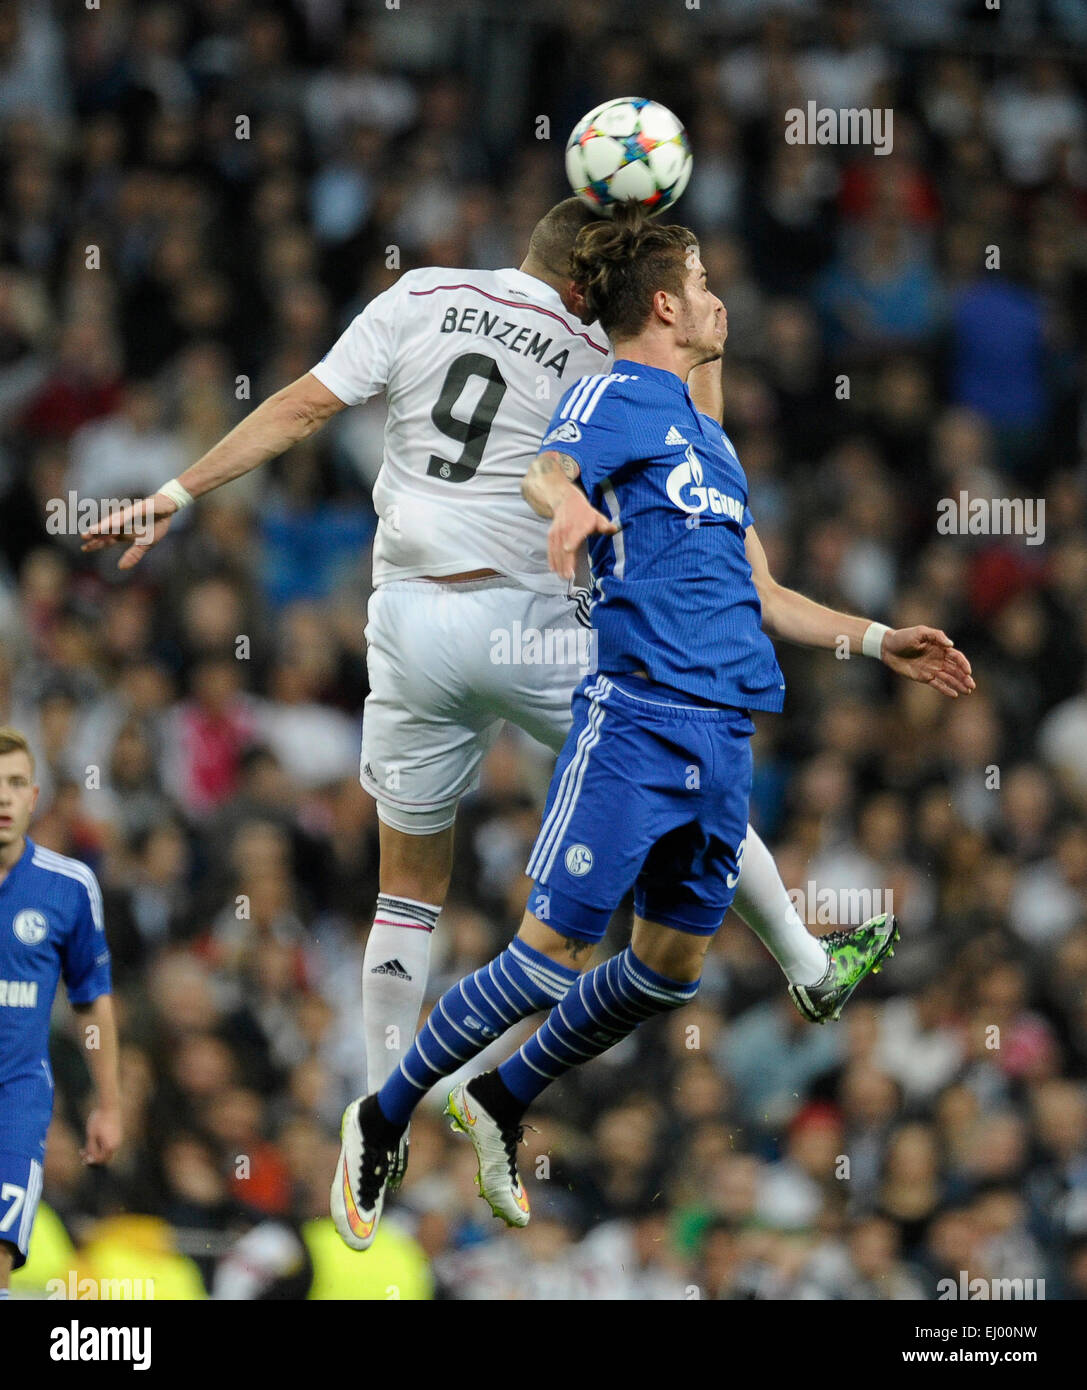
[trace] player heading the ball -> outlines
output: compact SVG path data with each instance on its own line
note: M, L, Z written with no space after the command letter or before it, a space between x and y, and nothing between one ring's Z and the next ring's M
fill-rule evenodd
M638 208L620 208L611 223L586 227L576 241L572 267L590 313L607 332L617 355L610 372L586 377L563 396L522 490L533 509L551 520L548 557L557 573L570 574L577 549L587 540L596 592L591 618L598 637L598 672L583 680L575 698L574 721L554 771L542 825L527 871L535 881L517 937L503 953L444 994L399 1067L378 1093L348 1107L342 1128L344 1162L331 1202L338 1227L367 1249L380 1221L390 1166L413 1110L427 1092L524 1017L551 1009L537 1033L497 1069L451 1091L446 1113L477 1149L480 1193L510 1226L527 1224L530 1204L515 1164L524 1112L549 1083L623 1040L646 1019L688 1003L698 990L704 955L737 891L752 772L752 711L781 711L786 691L770 635L829 650L842 640L952 697L974 688L968 663L944 633L925 626L896 631L823 607L773 581L750 512L746 475L720 422L697 409L686 383L692 369L721 357L728 328L725 307L708 286L695 237L687 228L652 224ZM827 974L807 992L812 1009L829 1018L893 949L897 925L886 913L829 945ZM631 888L634 894L633 934L627 949L582 974L611 917Z

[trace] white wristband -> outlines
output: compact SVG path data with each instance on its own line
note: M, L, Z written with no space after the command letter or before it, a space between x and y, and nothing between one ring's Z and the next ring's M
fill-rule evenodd
M864 632L862 640L862 652L864 656L881 659L883 638L892 629L886 625L872 621Z
M175 479L170 480L157 489L157 493L162 495L174 502L178 511L192 504L194 500L193 496Z

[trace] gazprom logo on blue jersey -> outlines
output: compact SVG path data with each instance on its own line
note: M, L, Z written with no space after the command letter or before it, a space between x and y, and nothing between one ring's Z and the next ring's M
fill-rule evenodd
M0 980L0 1007L27 1008L36 1008L38 1000L38 982L21 980Z
M670 500L683 511L689 514L701 513L708 509L715 514L727 516L742 524L744 505L741 501L723 494L716 488L703 485L703 468L694 451L693 446L689 446L682 461L671 470L666 481L666 491Z

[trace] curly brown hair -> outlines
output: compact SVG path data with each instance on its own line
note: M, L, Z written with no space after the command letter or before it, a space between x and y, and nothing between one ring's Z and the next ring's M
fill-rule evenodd
M577 236L572 257L573 280L582 288L589 313L612 339L626 340L636 336L644 327L651 313L653 296L661 289L683 298L686 274L698 249L697 237L689 228L676 225L661 226L653 223L637 205L619 205L612 220L587 225Z

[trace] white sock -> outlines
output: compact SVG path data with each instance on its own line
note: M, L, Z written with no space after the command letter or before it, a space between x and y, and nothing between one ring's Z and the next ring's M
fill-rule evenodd
M433 930L441 908L402 897L382 893L378 896L374 922L366 944L363 971L363 1018L366 1043L368 1092L372 1094L384 1084L413 1042L425 995Z
M828 959L825 950L818 938L809 932L788 896L772 855L753 827L749 825L733 908L762 941L780 965L790 983L808 985L817 983L826 974Z

